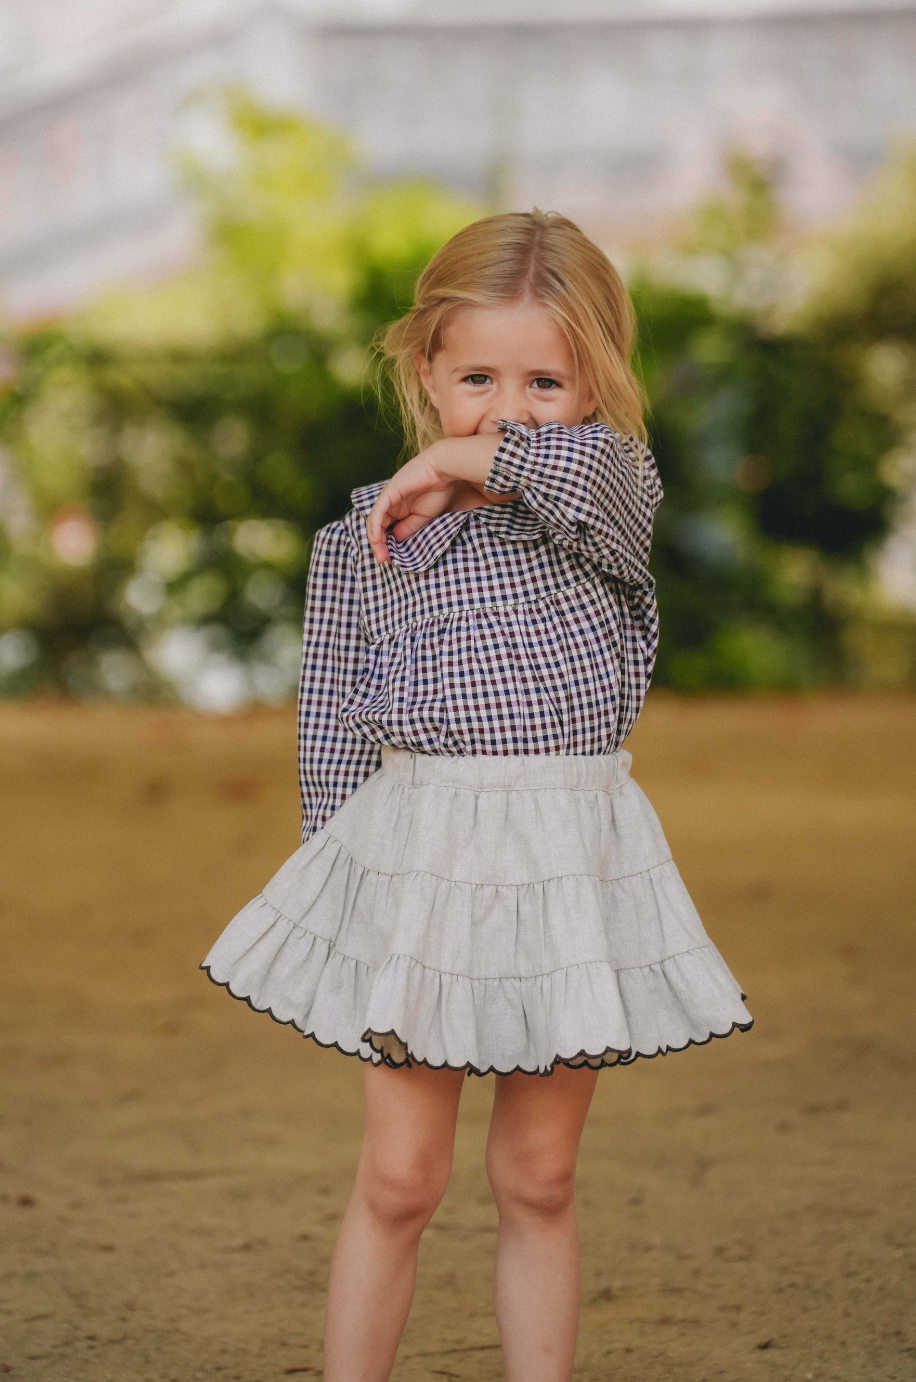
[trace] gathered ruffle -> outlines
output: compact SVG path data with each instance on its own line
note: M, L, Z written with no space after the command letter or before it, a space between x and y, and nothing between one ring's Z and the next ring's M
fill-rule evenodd
M595 753L595 746L620 742L631 726L623 711L633 694L621 672L620 637L611 631L621 627L638 647L645 634L641 626L631 633L633 615L618 586L576 566L561 576L550 567L549 574L532 572L513 600L499 605L467 605L435 615L406 608L395 628L375 627L359 674L339 708L339 722L354 735L367 740L416 747L431 755L486 756L506 753L506 744L529 745L545 756ZM467 686L455 668L476 669L492 689L488 714L471 713L467 701ZM607 636L583 639L583 626L607 632ZM640 594L627 592L634 611L642 610Z
M601 947L596 938L608 935L608 918L615 918L623 949L642 950L678 936L669 916L692 906L670 858L628 876L612 879L568 875L515 886L463 883L422 873L386 874L365 868L335 836L323 831L293 856L267 887L232 920L200 967L233 995L320 1043L378 1064L418 1063L479 1074L521 1071L548 1075L557 1064L623 1065L751 1027L740 988L696 918L691 944L632 965L615 963L613 935ZM480 928L509 937L539 937L542 956L564 946L546 934L553 918L579 955L542 972L468 973L440 965L446 950L471 958L475 949L468 939ZM404 917L428 917L427 930L397 926ZM278 897L297 897L297 918L277 906ZM592 954L582 955L583 938L591 938ZM440 964L424 962L424 947Z

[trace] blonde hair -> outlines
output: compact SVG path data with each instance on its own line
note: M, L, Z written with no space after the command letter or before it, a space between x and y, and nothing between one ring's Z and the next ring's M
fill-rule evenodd
M438 416L419 379L415 364L417 354L430 359L441 346L445 324L452 313L463 306L504 306L528 297L544 307L564 333L575 360L598 404L587 420L603 422L619 432L644 442L643 394L629 364L635 323L632 305L619 275L604 253L569 218L535 209L529 213L509 213L485 217L460 230L435 254L419 278L411 311L384 330L378 345L401 412L408 447L420 451L442 435Z

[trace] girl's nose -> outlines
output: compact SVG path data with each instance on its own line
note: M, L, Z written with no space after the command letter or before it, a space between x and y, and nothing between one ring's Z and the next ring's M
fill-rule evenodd
M530 403L525 389L517 389L505 388L500 390L498 394L493 400L493 415L491 420L495 423L501 419L516 421L529 428L537 426L530 410Z

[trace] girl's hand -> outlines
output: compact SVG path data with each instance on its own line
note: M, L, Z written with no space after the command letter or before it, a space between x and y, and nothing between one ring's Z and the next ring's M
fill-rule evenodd
M456 497L469 487L479 495L492 467L492 462L501 440L499 434L476 434L466 437L450 437L439 440L402 466L385 485L367 518L367 532L371 548L379 563L389 561L387 535L389 530L397 541L401 541L417 532L431 520L453 507ZM503 502L516 496L486 496L482 502Z
M399 542L418 531L433 518L448 510L460 482L441 475L431 463L428 448L401 467L383 488L367 518L367 532L371 548L378 561L385 562L389 560L387 537L389 530Z

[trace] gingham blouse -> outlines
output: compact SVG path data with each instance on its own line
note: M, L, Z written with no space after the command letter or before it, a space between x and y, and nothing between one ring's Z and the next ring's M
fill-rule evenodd
M309 839L380 764L382 744L447 755L605 754L619 747L632 727L644 702L657 646L657 615L652 578L647 571L653 512L663 495L654 460L647 450L599 423L566 428L555 422L530 431L517 423L500 423L505 432L483 489L491 493L522 493L519 500L440 515L403 542L387 537L391 563L378 564L368 543L365 520L385 481L352 490L353 510L316 533L308 581L298 715L303 840Z

